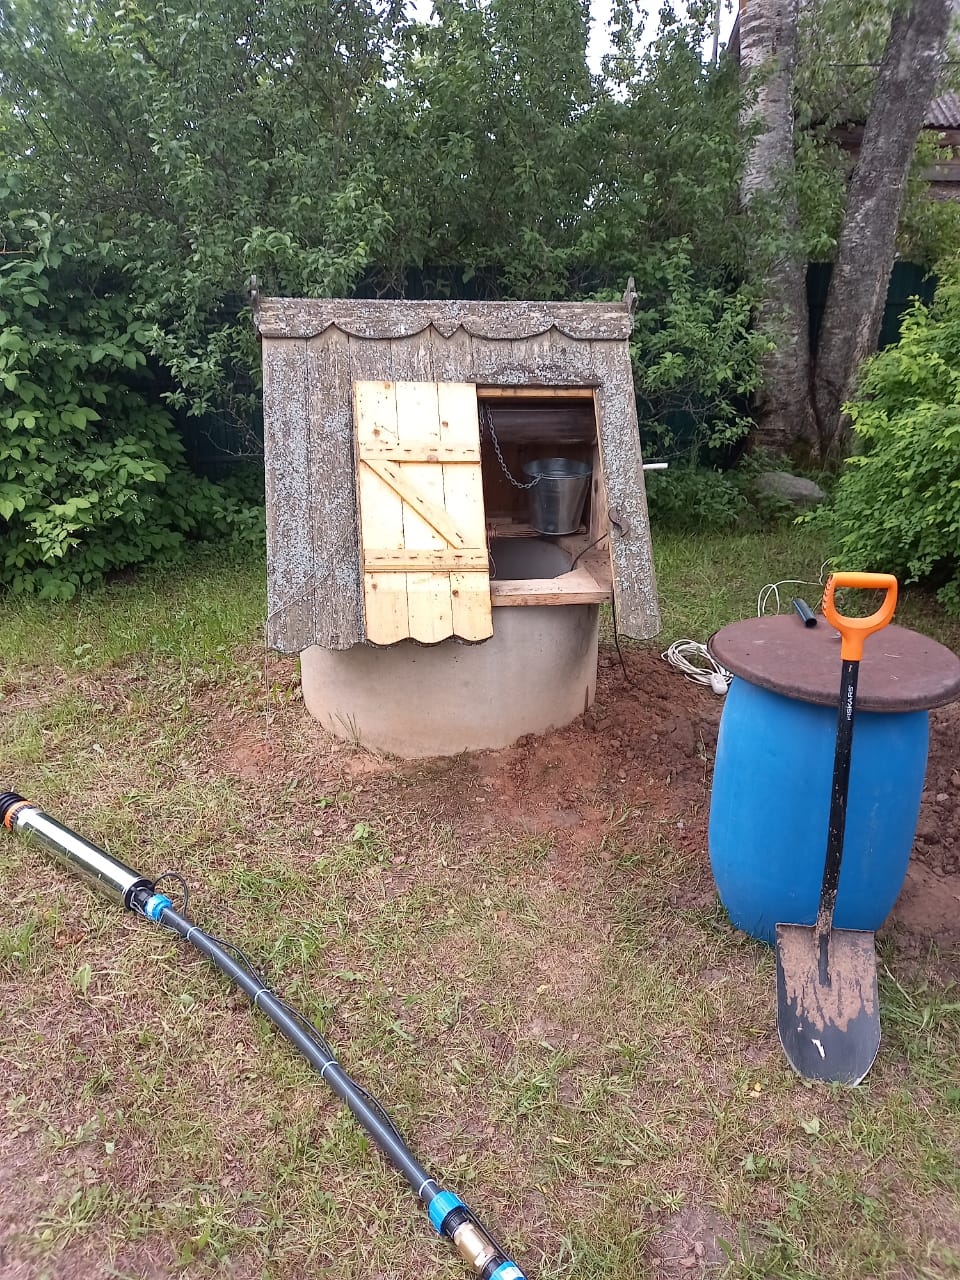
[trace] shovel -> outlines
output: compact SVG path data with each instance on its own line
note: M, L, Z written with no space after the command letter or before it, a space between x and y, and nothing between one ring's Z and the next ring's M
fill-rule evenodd
M842 662L839 712L825 863L816 925L776 924L777 1018L779 1037L791 1065L807 1080L859 1084L872 1066L881 1040L874 933L832 927L842 860L858 672L866 638L885 627L893 616L897 599L897 579L890 574L840 573L832 575L825 586L822 609L825 619L840 633ZM836 612L833 594L838 587L886 590L881 608L867 618L845 618Z

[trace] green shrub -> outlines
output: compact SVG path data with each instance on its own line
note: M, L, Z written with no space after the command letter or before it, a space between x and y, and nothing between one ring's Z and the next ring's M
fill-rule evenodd
M683 463L671 466L668 471L647 473L646 492L651 524L655 527L683 532L715 532L735 526L748 509L748 500L734 475Z
M706 461L710 451L728 448L746 435L754 424L747 407L761 380L762 359L770 344L767 338L756 331L751 318L755 300L747 288L711 284L692 262L688 244L681 241L662 247L649 278L640 280L640 300L631 341L631 355L641 418L640 431L645 450L651 457L674 458L688 455Z
M846 462L832 505L813 517L829 529L835 558L844 569L894 572L905 581L926 581L939 588L938 600L953 612L960 613L960 259L947 266L930 308L916 302L904 317L900 340L865 363L856 399L848 406L859 451Z
M216 486L193 475L185 465L182 445L169 414L150 403L136 384L147 385L145 353L151 334L129 314L125 296L96 287L74 244L53 226L47 215L10 212L0 222L5 247L0 272L0 587L65 599L82 585L98 582L107 571L178 552L187 536L254 536L262 519L255 508L231 498Z

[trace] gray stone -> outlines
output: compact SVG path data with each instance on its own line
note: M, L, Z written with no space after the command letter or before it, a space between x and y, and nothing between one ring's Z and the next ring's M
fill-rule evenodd
M757 490L760 494L778 498L803 508L816 506L827 498L825 492L812 480L781 471L767 471L759 474L756 483Z

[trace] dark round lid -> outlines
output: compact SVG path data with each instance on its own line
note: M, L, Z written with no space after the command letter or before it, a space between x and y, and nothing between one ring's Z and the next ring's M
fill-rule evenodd
M782 615L747 619L721 629L708 640L708 648L713 657L731 672L753 684L791 698L828 706L838 706L841 665L839 634L818 614L816 627L805 627L798 615ZM867 711L906 712L944 706L960 697L960 659L944 646L927 637L903 627L891 625L867 639L858 679L857 707Z

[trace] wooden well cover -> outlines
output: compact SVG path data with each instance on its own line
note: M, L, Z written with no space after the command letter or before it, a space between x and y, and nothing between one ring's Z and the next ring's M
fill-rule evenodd
M361 564L365 632L368 642L389 645L407 637L430 644L453 636L472 641L486 640L493 634L482 484L476 387L470 383L357 381L353 385Z

